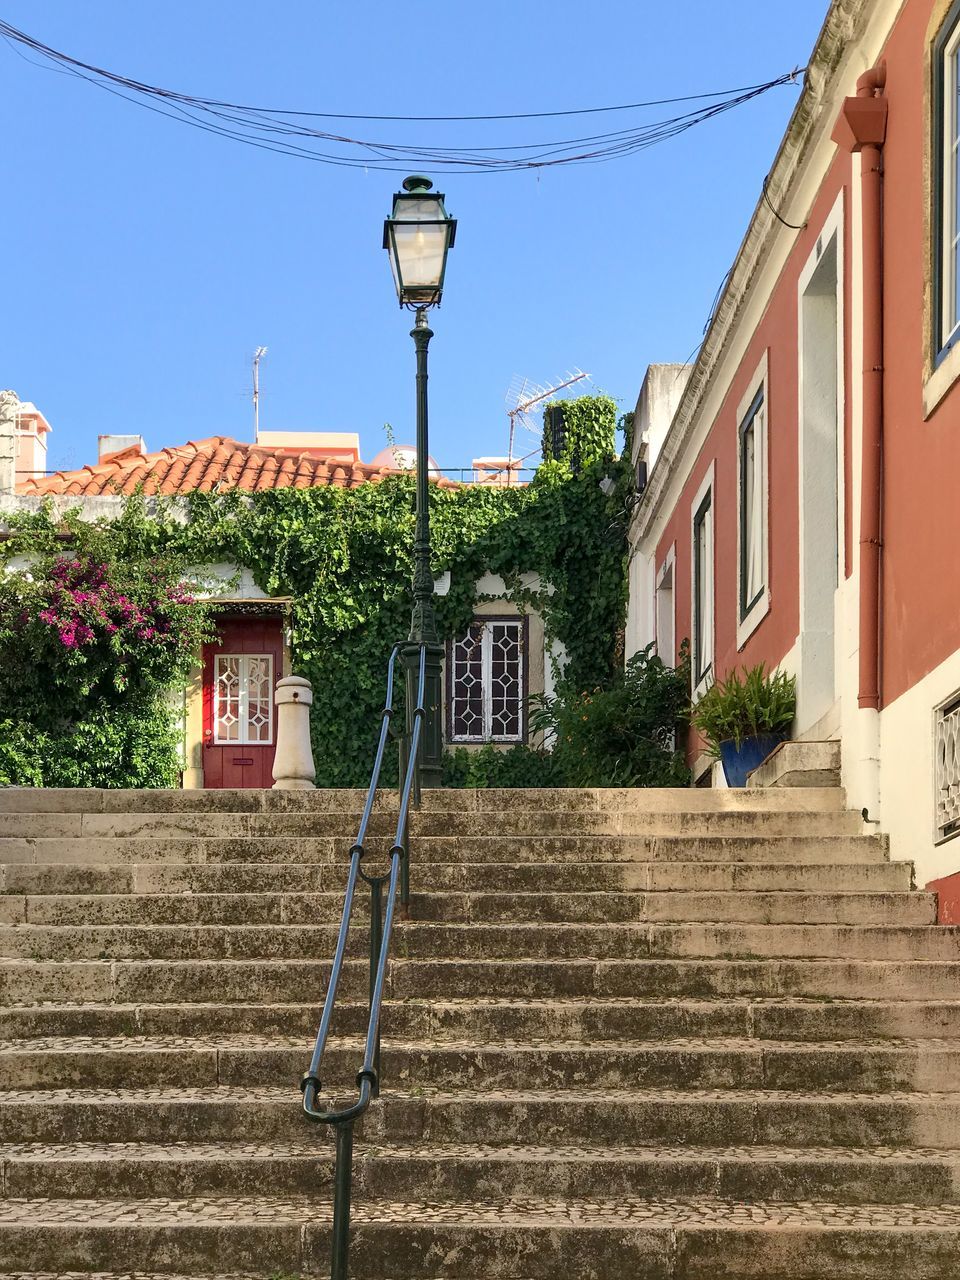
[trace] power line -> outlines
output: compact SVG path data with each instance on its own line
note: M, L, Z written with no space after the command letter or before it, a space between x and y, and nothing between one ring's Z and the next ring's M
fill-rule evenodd
M44 61L30 64L72 75L129 102L183 124L257 148L335 166L397 172L428 165L438 174L532 170L569 164L604 163L643 151L781 86L798 81L800 68L770 81L733 90L717 91L635 103L557 111L489 115L417 117L365 115L255 107L163 89L98 67L56 50L0 19L0 34L21 57L20 45ZM320 129L306 122L317 119L374 121L390 123L467 123L556 118L638 110L682 103L701 103L690 110L645 124L587 136L557 138L536 143L460 146L416 144L357 138Z

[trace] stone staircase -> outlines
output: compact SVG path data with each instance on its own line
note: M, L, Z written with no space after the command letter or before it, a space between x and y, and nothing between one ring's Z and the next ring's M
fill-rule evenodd
M934 924L934 897L912 891L910 864L889 862L883 841L864 834L836 788L744 791L431 792L414 822L412 920L398 923L384 1026L384 1090L358 1134L351 1274L359 1280L896 1280L958 1280L960 1264L960 933ZM328 1274L333 1140L302 1118L298 1088L318 1018L361 795L357 793L0 791L0 1274L307 1277ZM366 1021L365 908L359 898L356 943L344 975L345 1001L323 1073L332 1090L353 1083ZM377 831L386 832L392 799L385 797Z

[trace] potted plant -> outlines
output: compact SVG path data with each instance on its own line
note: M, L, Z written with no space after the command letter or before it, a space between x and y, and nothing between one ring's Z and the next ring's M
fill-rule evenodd
M728 786L745 787L747 777L786 737L796 709L796 678L781 672L768 673L763 663L749 669L736 670L707 690L692 709L691 721L706 739L711 753L722 760Z

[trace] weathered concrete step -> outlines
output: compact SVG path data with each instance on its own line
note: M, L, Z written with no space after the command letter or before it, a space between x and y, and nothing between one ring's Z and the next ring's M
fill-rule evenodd
M489 864L464 862L418 864L413 860L412 885L418 892L535 892L549 887L550 892L714 891L901 892L912 888L912 864L905 862L846 863L681 862L536 863L498 864L492 873ZM213 893L334 893L342 896L347 872L343 864L205 864L155 863L126 865L28 864L0 864L0 892L6 896Z
M839 786L841 774L841 743L837 740L821 741L790 741L782 743L755 769L749 775L747 781L748 788L767 787Z
M433 999L486 997L523 998L656 996L661 998L764 997L799 997L833 999L954 999L960 989L960 965L954 962L817 959L649 959L635 960L471 960L394 960L389 967L386 992L388 999L421 998ZM4 959L0 964L0 1005L24 1005L46 1001L143 1003L247 1002L283 1003L302 1000L309 991L320 999L330 967L325 961L203 960L181 961L133 960L60 962ZM368 987L369 964L353 959L346 963L340 993L342 999L359 999Z
M900 1153L867 1149L750 1147L698 1148L620 1148L579 1146L511 1147L413 1144L358 1146L354 1153L354 1189L358 1200L404 1201L418 1196L431 1201L486 1201L498 1196L514 1200L543 1197L589 1199L602 1186L604 1197L630 1199L642 1187L648 1197L715 1197L743 1201L829 1200L839 1204L889 1204L943 1205L960 1203L960 1151L921 1150ZM308 1133L300 1142L177 1144L9 1144L0 1148L3 1197L68 1199L268 1195L329 1196L332 1186L333 1144L325 1133Z
M960 926L625 922L596 924L552 922L547 914L545 923L497 923L401 922L394 935L392 951L395 961L437 959L468 961L481 960L590 958L596 960L683 957L748 959L760 957L847 958L854 960L919 960L960 962ZM336 944L337 925L332 920L325 924L249 925L0 925L0 956L10 959L55 960L128 959L159 960L264 959L297 961L306 957L331 955ZM348 953L358 957L368 954L366 927L353 930Z
M743 812L747 811L836 812L845 810L843 790L831 788L780 788L773 792L751 789L700 790L687 788L665 789L439 789L423 791L423 812L573 811L578 812L631 810L637 812ZM0 812L116 813L237 812L342 812L360 814L367 796L362 790L320 789L310 792L261 790L55 789L0 787ZM389 811L397 809L397 791L382 791L377 798L377 810Z
M928 1280L954 1280L960 1269L960 1210L955 1206L915 1207L905 1224L903 1213L890 1206L758 1202L746 1213L734 1202L709 1198L641 1200L593 1198L589 1201L537 1199L517 1204L498 1200L469 1205L417 1203L359 1202L353 1211L352 1273L367 1280L421 1280L426 1275L455 1280L494 1275L550 1280L567 1274L606 1280L630 1275L631 1280L773 1280L878 1280L905 1273ZM199 1197L173 1200L9 1200L0 1207L0 1265L17 1269L27 1257L34 1268L155 1271L158 1266L199 1276L215 1258L220 1270L321 1274L329 1256L329 1213L309 1198L262 1197L221 1199Z
M777 862L820 864L884 862L887 854L886 838L872 835L774 836L482 836L431 836L418 839L412 853L417 863L484 862L494 866L504 863L660 861L703 862ZM0 838L0 863L116 864L172 861L182 863L345 863L353 843L352 837L268 837L152 838L148 837ZM390 840L370 839L370 858L383 860L389 852Z
M874 1000L662 999L633 997L506 1000L481 996L466 1000L393 1000L385 1003L384 1033L393 1039L475 1040L493 1042L534 1040L548 1035L557 1040L609 1041L731 1036L761 1040L814 1041L856 1039L960 1039L960 1000ZM51 1004L0 1009L0 1041L58 1036L202 1036L233 1035L290 1036L312 1041L319 1020L316 1002L283 1004ZM338 1003L333 1032L345 1035L365 1035L368 1017L367 1002Z
M505 1134L518 1145L577 1145L588 1134L596 1145L695 1147L757 1146L836 1147L957 1150L960 1146L960 1094L901 1092L871 1094L761 1090L621 1090L613 1100L609 1090L484 1091L459 1087L450 1092L385 1085L381 1098L360 1124L364 1139L371 1144L410 1142L503 1146ZM0 1091L0 1143L225 1142L303 1141L306 1128L298 1089L260 1086L207 1088L12 1090Z
M907 1041L769 1042L727 1037L642 1041L520 1043L387 1040L383 1048L382 1079L408 1087L454 1089L459 1085L483 1090L522 1089L533 1079L541 1089L730 1088L847 1090L862 1093L887 1091L960 1092L960 1041L934 1040ZM312 1047L306 1040L245 1036L190 1038L162 1037L39 1039L0 1044L0 1080L13 1089L59 1089L67 1086L123 1088L169 1086L176 1087L255 1086L299 1079ZM331 1041L324 1062L324 1084L337 1091L351 1087L364 1054L361 1039Z
M412 815L410 827L412 838L489 835L493 823L499 837L559 835L574 836L761 836L862 834L864 827L861 815L854 811L809 813L804 811L650 812L608 810L603 812L508 810L501 813L479 812L425 812ZM354 839L359 828L360 812L276 813L199 812L193 813L0 813L0 837L53 838L210 837L313 837L330 836ZM383 812L374 814L367 834L384 840L395 835L396 815Z
M661 921L729 921L763 923L826 923L886 925L927 925L936 923L936 895L923 893L818 892L729 890L700 893L694 891L568 892L461 893L454 891L413 894L410 913L414 921L476 922L481 923L549 921L572 923L603 923ZM339 921L343 903L343 893L313 894L160 894L0 896L0 924L65 925L139 924L297 924Z

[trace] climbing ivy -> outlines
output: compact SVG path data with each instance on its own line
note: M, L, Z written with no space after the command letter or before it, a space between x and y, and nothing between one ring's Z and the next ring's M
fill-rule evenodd
M290 596L293 663L314 686L313 734L319 786L357 786L366 782L383 690L386 658L392 645L408 633L416 482L407 474L350 489L328 487L247 493L197 494L173 501L128 500L121 519L89 525L73 520L69 533L79 548L108 541L116 559L167 556L195 565L229 561L250 570L258 586L271 596ZM620 661L626 600L626 501L630 483L629 466L614 456L616 406L607 396L594 396L563 404L579 445L576 474L569 449L560 458L548 457L528 487L429 486L434 574L450 573L449 593L437 598L438 620L444 639L467 629L476 601L476 583L487 571L503 578L511 600L542 613L547 637L561 644L567 655L561 685L591 690L608 682ZM47 507L39 513L11 518L0 561L53 546L63 534L63 523ZM523 574L539 575L539 589L524 583Z
M612 401L604 396L584 396L577 399L552 401L545 406L543 418L542 453L544 461L557 461L576 473L587 463L613 456L617 423L615 409L611 412Z

